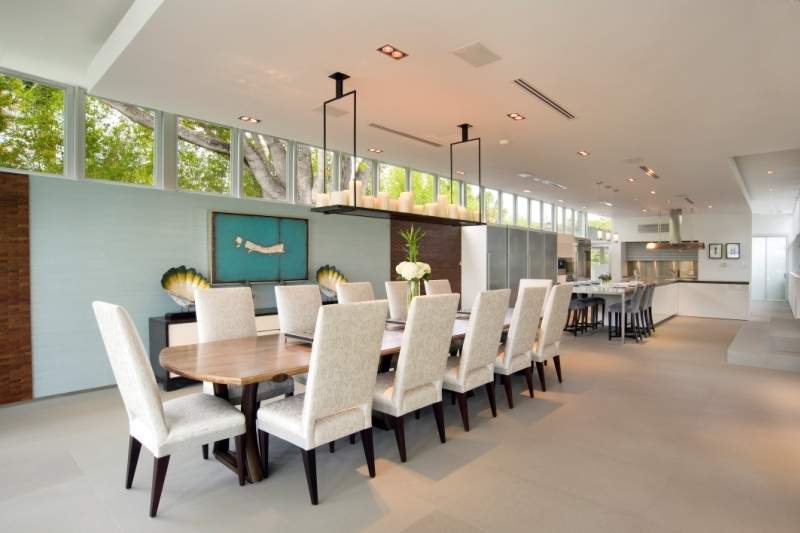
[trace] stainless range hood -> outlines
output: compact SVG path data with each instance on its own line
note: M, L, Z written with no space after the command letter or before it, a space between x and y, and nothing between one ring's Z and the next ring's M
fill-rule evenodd
M681 240L682 209L671 209L669 212L669 241L652 241L647 243L646 248L650 250L699 250L705 248L705 243L698 241L685 241Z

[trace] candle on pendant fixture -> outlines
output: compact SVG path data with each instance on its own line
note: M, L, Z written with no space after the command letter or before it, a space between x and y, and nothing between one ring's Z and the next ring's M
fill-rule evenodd
M332 203L335 205L349 205L349 190L341 190L339 191L334 191L332 194Z
M383 210L389 210L389 202L390 198L388 192L378 192L377 197L376 208Z
M399 207L399 203L397 199L391 199L390 197L389 202L389 209L393 211L397 211Z
M448 206L447 212L447 216L452 219L458 219L459 217L459 205L450 203Z
M315 203L316 207L320 207L329 206L330 202L329 194L320 192L315 194Z
M426 203L425 206L425 214L429 216L437 216L438 214L439 204L437 203Z
M449 196L441 193L438 197L438 216L443 217L448 217L448 212Z
M458 219L465 220L468 218L468 214L467 209L463 206L457 206Z
M414 205L413 207L413 211L415 214L424 215L425 213L425 207L422 205Z
M405 192L401 192L398 200L399 206L399 211L408 213L412 212L413 208L413 192L407 191Z
M374 197L370 195L363 195L359 200L359 206L367 208L373 208L374 206Z

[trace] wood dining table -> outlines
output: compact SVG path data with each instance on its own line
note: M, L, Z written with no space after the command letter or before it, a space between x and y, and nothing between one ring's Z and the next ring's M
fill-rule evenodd
M168 347L160 350L159 361L162 367L171 372L190 379L213 383L215 396L228 399L228 386L234 385L243 387L241 409L246 421L246 430L244 450L235 450L239 455L243 452L249 481L257 482L263 479L258 455L256 421L258 406L258 383L269 381L283 381L290 376L308 372L312 343L278 334ZM392 356L400 351L404 330L403 325L387 323L383 336L379 357ZM214 442L213 451L215 458L236 473L237 456L229 450L229 440ZM468 318L456 318L453 327L452 336L454 340L463 338L467 330ZM508 309L505 316L504 329L510 325L513 309Z

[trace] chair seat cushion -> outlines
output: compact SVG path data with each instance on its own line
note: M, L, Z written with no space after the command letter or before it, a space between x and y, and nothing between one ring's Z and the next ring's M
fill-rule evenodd
M259 409L257 416L258 428L267 433L273 435L304 449L309 450L339 438L344 437L371 426L371 418L370 414L359 408L345 410L315 421L311 437L304 432L302 421L305 394L301 394L266 404Z
M131 434L157 457L169 456L176 451L240 435L245 433L245 416L227 401L208 394L196 393L170 400L163 403L165 419L168 430L167 438L160 445L155 442L151 433L135 422L131 426Z
M397 405L393 402L395 371L378 374L373 400L373 410L394 416L401 416L405 414L441 401L442 397L441 390L441 384L427 384L405 391L401 405Z
M548 359L552 358L559 354L560 342L552 343L544 348L540 354L540 348L538 339L531 352L531 360L537 362L543 362Z
M494 380L494 363L471 370L466 375L463 383L459 382L458 376L459 372L460 357L448 357L445 373L443 377L443 389L461 393L469 391Z
M501 351L498 355L494 364L494 372L503 375L510 375L520 371L527 367L530 367L531 359L530 351L521 353L516 355L511 358L510 365L507 365L505 359L505 352Z

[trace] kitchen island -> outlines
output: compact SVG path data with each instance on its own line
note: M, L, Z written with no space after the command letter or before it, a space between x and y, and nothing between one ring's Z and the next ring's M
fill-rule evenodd
M656 324L676 315L709 318L747 320L749 308L749 282L741 281L716 281L704 280L673 279L669 280L654 280L656 287L653 300L653 319Z

